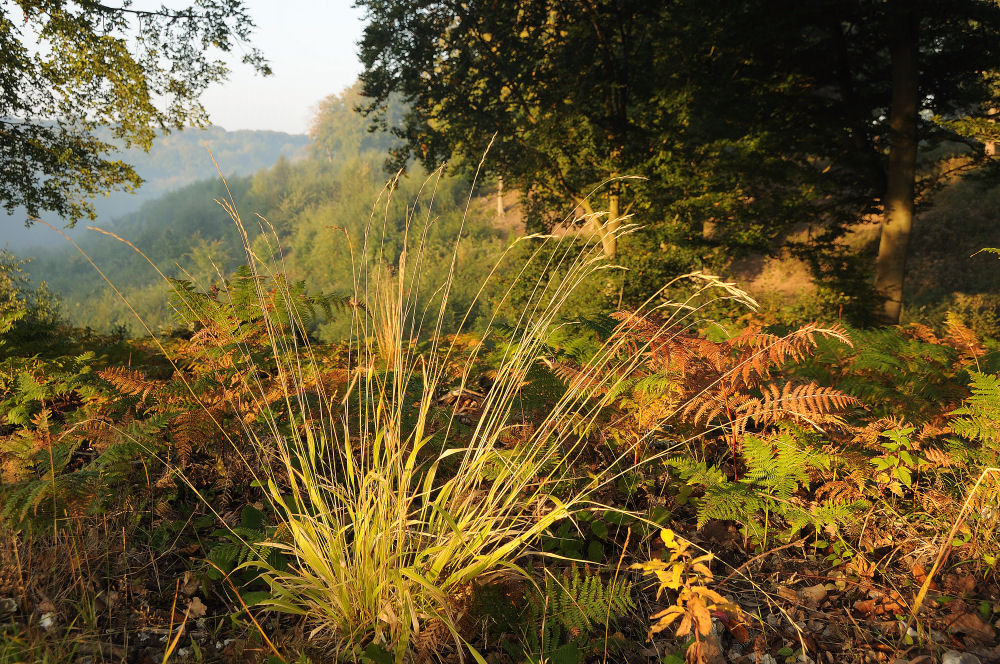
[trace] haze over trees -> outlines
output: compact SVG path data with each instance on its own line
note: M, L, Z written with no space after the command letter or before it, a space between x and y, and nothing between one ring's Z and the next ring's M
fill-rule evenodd
M4 172L0 184L0 204L10 213L22 206L31 217L49 211L71 223L96 214L90 198L114 190L131 191L142 183L134 169L114 154L117 149L137 147L148 151L159 131L209 124L199 97L210 84L225 79L229 69L217 56L239 47L243 49L243 62L265 75L270 69L259 50L248 44L255 24L240 0L197 0L186 7L139 9L126 2L116 6L90 0L15 0L4 2L0 14L0 155Z
M418 166L395 184L389 211L384 208L388 194L384 164L389 148L399 142L388 132L371 132L355 108L361 100L355 87L321 101L310 129L310 141L299 160L280 159L274 165L251 174L228 177L225 185L217 175L188 185L145 203L141 208L108 223L97 224L134 243L170 275L206 287L227 276L246 260L241 242L231 219L216 201L233 195L256 237L261 231L253 220L258 213L274 229L288 274L318 291L341 293L352 283L352 259L344 240L349 236L358 247L370 224L381 224L383 215L395 230L381 250L388 256L398 255L404 221L408 216L418 227L430 221L427 278L443 278L470 193L471 182L463 178L423 172ZM136 318L75 249L64 245L33 252L33 261L25 268L37 280L43 280L64 299L66 312L74 322L105 331L120 325L138 333ZM90 231L76 238L85 251L123 291L145 321L155 329L170 327L176 320L166 305L169 291L143 258L118 241ZM475 205L466 224L458 266L467 277L453 297L456 311L472 303L470 291L488 269L490 256L498 256L509 232L494 226L492 210ZM230 159L241 160L240 148L271 137L240 133L245 140L227 134L226 149L216 156L225 173ZM191 144L198 156L183 152L214 170L203 147ZM196 139L184 132L169 136L167 146ZM266 238L260 238L260 255L271 254ZM334 338L345 332L342 328L333 328L321 333ZM381 212L372 208L382 198ZM394 112L400 116L403 107L394 105Z
M89 199L95 215L93 222L105 228L115 219L137 211L145 203L199 180L218 179L220 168L225 176L239 175L246 176L270 167L282 157L295 161L305 155L308 136L269 131L229 131L214 126L205 128L189 128L157 136L148 152L140 148L113 152L113 158L129 163L143 183L131 191L119 191ZM25 227L27 211L19 207L13 214L0 215L0 242L13 251L31 255L36 247L66 245L65 239L40 223ZM70 237L79 238L87 235L86 224L65 228L67 221L49 212L42 212L39 218L63 229ZM108 132L98 131L97 136L107 136ZM218 165L212 162L213 155Z

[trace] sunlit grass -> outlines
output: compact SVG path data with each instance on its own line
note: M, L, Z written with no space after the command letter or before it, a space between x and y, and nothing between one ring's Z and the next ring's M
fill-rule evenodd
M287 288L277 234L263 218L252 238L232 199L220 201L242 236L262 322L267 328L273 366L251 368L242 375L242 392L256 394L264 425L226 432L231 443L247 439L255 450L242 450L284 534L264 544L284 553L291 565L279 568L259 559L248 562L271 592L258 606L306 617L312 637L336 644L344 653L372 644L394 653L398 662L411 650L433 648L444 639L480 658L456 629L475 583L504 576L528 576L521 565L550 526L582 509L597 507L592 494L632 464L627 450L605 470L576 468L589 429L617 392L616 386L643 362L642 349L619 336L602 345L547 413L533 421L529 438L511 447L506 441L530 370L548 351L547 340L576 288L610 266L599 243L582 244L566 237L533 236L534 248L525 265L513 265L508 252L499 258L489 278L504 270L518 274L495 299L494 317L518 288L523 305L498 348L493 380L470 433L455 436L455 408L440 421L441 404L435 402L446 385L453 386L456 364L461 388L481 358L478 350L464 356L445 326L451 289L459 277L459 231L445 283L424 283L425 237L434 218L416 219L409 208L403 238L387 238L379 214L389 214L392 183L376 205L363 238L352 238L335 228L351 249L355 275L346 304L351 323L347 388L338 394L326 394L295 296ZM698 318L697 298L708 291L751 304L745 293L708 275L694 275L699 284L691 300L674 305L652 297L647 306L664 312L662 328L692 325ZM276 406L260 376L269 374L284 391ZM528 263L543 261L542 277L530 282ZM484 337L497 336L496 318L487 321ZM308 385L318 385L320 400L308 398ZM623 223L614 233L627 234L634 227ZM489 280L480 287L478 299L488 290ZM425 195L433 199L433 177ZM468 323L474 303L461 321Z

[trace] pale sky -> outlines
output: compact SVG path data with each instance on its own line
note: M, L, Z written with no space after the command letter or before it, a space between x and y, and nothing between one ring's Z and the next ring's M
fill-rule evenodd
M356 53L363 26L363 11L352 7L353 0L247 0L246 4L257 26L254 43L270 62L274 74L268 78L255 75L250 67L239 63L239 54L233 59L229 81L212 87L201 97L213 123L228 130L247 129L267 129L296 133L306 133L316 104L328 95L340 92L355 81L361 69Z

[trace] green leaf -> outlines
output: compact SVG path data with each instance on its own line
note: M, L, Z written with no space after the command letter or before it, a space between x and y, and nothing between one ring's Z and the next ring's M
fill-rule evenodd
M252 607L265 601L271 599L271 593L268 591L249 591L240 593L240 597L247 607Z
M363 653L363 658L375 663L376 664L394 664L393 654L381 646L372 642L365 649Z
M562 646L556 651L552 659L553 664L578 664L581 660L582 653L575 643L570 643Z
M903 485L910 487L912 483L912 476L910 471L904 467L900 466L895 468L895 473L898 478Z
M253 530L259 530L263 529L264 523L264 513L253 506L248 504L244 506L241 512L241 527Z

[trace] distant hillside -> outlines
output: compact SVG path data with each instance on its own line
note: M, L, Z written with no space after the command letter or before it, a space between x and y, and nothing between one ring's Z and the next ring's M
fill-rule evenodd
M375 210L378 234L385 227L387 240L367 247L392 262L398 257L408 215L414 226L409 231L417 237L426 223L425 262L420 271L427 284L442 284L451 268L455 239L462 230L463 244L455 267L462 275L453 288L451 299L457 312L472 305L480 282L506 243L509 232L495 226L495 202L476 204L467 216L465 210L472 184L462 178L426 174L417 167L399 181L387 208L384 189L389 176L382 167L395 139L385 132L368 132L367 122L353 110L359 100L354 89L321 102L311 133L312 141L299 161L281 160L252 174L228 177L228 188L239 208L249 235L256 236L261 228L255 213L265 217L281 243L285 270L295 279L304 279L312 290L348 294L353 286L353 267ZM199 180L146 202L140 209L100 225L133 242L169 276L189 279L206 287L246 262L240 235L226 213L215 201L228 195L218 177ZM105 331L123 324L136 334L142 333L133 316L83 257L66 244L23 253L33 260L27 268L34 282L46 281L63 302L65 315L74 323ZM140 255L112 238L85 231L78 243L128 298L132 306L154 330L172 323L167 303L168 287ZM248 165L233 152L216 155L226 170ZM329 321L321 334L334 339L343 331L338 321ZM255 243L255 251L265 256L267 247ZM175 175L165 166L164 178Z
M134 166L146 183L134 194L115 192L108 197L94 200L98 215L98 224L106 226L110 220L136 211L145 203L194 182L215 177L217 172L206 148L211 150L225 175L247 175L272 166L282 157L294 160L303 157L308 140L306 136L270 131L227 131L219 127L211 127L203 130L190 129L157 138L149 154L136 148L122 151L121 158ZM24 228L24 214L7 215L0 210L0 247L6 246L13 251L23 253L31 247L57 245L65 241L48 229L38 226ZM75 237L81 236L86 222L70 233ZM59 220L45 219L55 224Z

